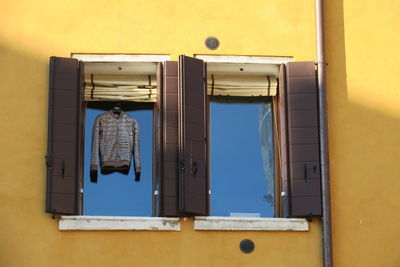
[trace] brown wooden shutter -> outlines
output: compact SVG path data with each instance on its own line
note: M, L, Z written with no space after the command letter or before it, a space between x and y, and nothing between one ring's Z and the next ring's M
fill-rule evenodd
M47 166L47 182L46 211L55 214L78 214L78 184L81 141L80 130L81 85L82 80L78 60L69 58L50 57L50 64L49 101L48 124L48 148L46 164Z
M290 207L289 203L288 170L287 135L287 129L286 94L286 71L285 64L281 64L279 69L278 84L278 94L273 98L274 114L274 118L276 142L274 143L276 148L275 159L276 173L275 171L276 193L275 192L276 201L275 211L277 217L290 217L289 208Z
M320 159L319 148L318 115L317 92L317 86L315 66L314 62L291 62L287 64L287 98L288 122L289 164L291 217L304 217L321 215Z
M179 70L178 74L179 80L179 104L180 108L178 124L179 134L179 147L180 151L179 156L179 211L183 213L202 215L207 215L207 184L206 149L206 92L205 69L204 62L201 60L181 55L179 58Z
M155 193L160 191L162 164L162 156L161 152L162 142L162 105L163 79L163 65L160 61L157 65L157 92L158 96L157 101L154 105L153 116L155 130L154 128L155 135L154 133L153 148L153 174L155 178L153 180L153 198L152 196L153 201L152 203L153 209L152 216L161 216L160 195Z
M162 128L161 141L162 145L161 150L161 158L162 166L160 179L161 177L161 216L179 216L178 207L178 151L179 153L178 144L178 61L166 61L164 66L163 75L163 91L161 95L162 123Z

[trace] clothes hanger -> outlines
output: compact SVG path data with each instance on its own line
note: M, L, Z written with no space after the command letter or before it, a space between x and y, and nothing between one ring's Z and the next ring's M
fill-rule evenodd
M115 114L120 114L122 110L122 104L124 104L120 101L121 102L117 102L112 109L112 112Z

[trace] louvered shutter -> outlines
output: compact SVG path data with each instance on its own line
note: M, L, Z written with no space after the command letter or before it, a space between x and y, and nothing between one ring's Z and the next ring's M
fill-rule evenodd
M290 190L291 217L304 217L321 215L321 183L319 145L317 91L317 86L315 66L314 62L289 62L287 66L286 80L287 84L287 106L288 128L288 134Z
M201 60L181 55L179 58L179 70L178 74L179 80L179 118L178 122L179 136L179 150L179 211L186 214L207 215L207 188L206 143L206 90L205 63Z
M50 64L49 101L48 122L48 148L46 164L47 166L47 182L46 211L55 214L78 214L78 187L79 167L81 147L81 124L80 117L82 80L79 61L75 59L70 58L50 57Z
M161 143L162 144L161 151L162 151L161 156L162 167L161 172L161 216L179 216L178 207L178 135L178 61L166 61L164 66L163 75L163 91L161 95L162 126Z

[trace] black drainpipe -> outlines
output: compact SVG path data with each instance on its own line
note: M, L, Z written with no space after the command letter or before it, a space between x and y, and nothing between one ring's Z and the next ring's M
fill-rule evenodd
M325 47L324 24L324 17L323 0L316 0L316 26L317 48L317 61L318 69L317 73L318 77L319 103L319 123L320 137L321 171L322 203L322 232L323 238L322 242L323 248L323 267L333 267L332 244L331 208L330 191L329 159L328 134L327 112L326 101L326 93L325 78L326 70Z

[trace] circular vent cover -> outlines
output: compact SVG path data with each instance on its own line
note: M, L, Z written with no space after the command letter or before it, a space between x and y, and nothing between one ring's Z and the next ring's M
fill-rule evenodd
M247 254L253 252L255 248L255 245L253 241L249 239L245 239L240 242L240 249L242 252Z
M214 50L218 48L220 43L219 44L219 40L215 37L211 36L211 37L206 38L205 43L206 47L210 49L210 50Z

